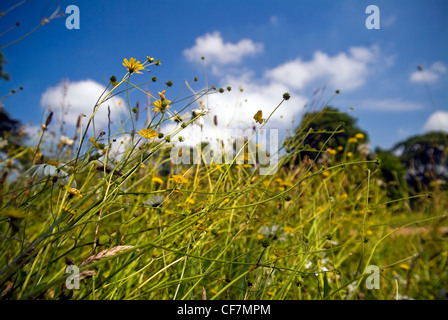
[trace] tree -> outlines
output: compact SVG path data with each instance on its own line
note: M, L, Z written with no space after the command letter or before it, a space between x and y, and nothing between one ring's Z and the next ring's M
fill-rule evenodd
M327 149L331 149L336 150L340 147L344 147L350 139L358 135L363 136L362 140L368 141L368 136L366 132L359 128L356 124L357 120L345 112L341 112L337 109L327 105L323 110L316 112L307 112L303 117L300 126L296 129L293 137L284 141L284 145L287 151L298 155L294 160L295 165L306 157L315 160L322 158ZM340 155L336 155L337 160Z
M437 185L441 185L443 189L447 187L448 177L448 135L443 132L430 132L426 134L414 136L402 142L397 143L391 150L391 153L398 154L401 162L406 168L406 179L412 189L416 192L433 189L431 188Z
M381 161L380 171L383 179L386 185L387 192L388 196L392 199L397 199L406 197L407 193L406 170L399 158L395 156L388 151L376 148L375 153L376 157Z
M4 60L4 55L1 51L0 53L0 79L3 79L9 81L10 78L9 73L5 73L3 70L3 66L6 62L5 58Z

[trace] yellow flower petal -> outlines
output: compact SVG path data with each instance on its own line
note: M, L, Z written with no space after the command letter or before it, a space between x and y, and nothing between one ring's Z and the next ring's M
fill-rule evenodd
M152 178L152 181L155 182L160 183L158 184L163 184L164 183L163 180L157 177Z
M263 121L262 116L262 110L260 110L253 116L255 117L253 117L255 121L261 124L262 124Z
M173 177L169 180L172 180L176 182L177 183L185 183L189 181L182 176L180 175L173 175Z
M140 74L142 73L138 71L140 70L144 70L144 66L139 62L141 61L136 61L136 59L131 57L129 60L129 62L126 58L123 60L123 64L128 70L128 71L130 74L135 73L140 73Z
M137 133L141 136L146 139L152 139L158 136L158 135L155 130L151 129L142 129Z

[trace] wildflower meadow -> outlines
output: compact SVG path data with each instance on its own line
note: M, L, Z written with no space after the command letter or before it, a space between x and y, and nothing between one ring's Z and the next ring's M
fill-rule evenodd
M126 56L117 64L122 74L111 75L103 93L91 107L91 113L80 113L75 124L61 124L50 109L46 111L32 142L13 145L13 133L2 136L0 167L0 297L4 300L352 300L442 299L448 288L447 260L448 204L446 184L434 179L425 187L411 189L400 170L389 167L392 156L368 150L369 133L341 120L333 120L328 128L315 125L325 117L337 119L345 113L330 107L345 91L334 91L319 110L306 113L296 131L282 138L268 125L277 111L289 106L294 93L286 92L275 97L277 104L268 112L262 108L248 118L253 126L230 137L190 145L187 130L202 130L204 121L216 124L223 120L210 114L214 106L207 103L209 97L238 91L244 100L244 87L216 86L207 82L207 75L185 80L182 92L175 90L172 81L163 78L164 58L148 56ZM126 114L118 121L110 105L118 96L125 102ZM130 92L141 92L148 100L137 105L129 99ZM448 144L440 152L444 160L448 154Z

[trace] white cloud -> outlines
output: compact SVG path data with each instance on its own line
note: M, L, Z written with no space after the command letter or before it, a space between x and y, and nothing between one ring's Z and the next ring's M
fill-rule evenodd
M49 88L41 95L41 107L51 109L54 113L52 124L60 125L62 119L67 125L75 127L78 117L82 113L88 117L82 119L85 126L87 119L92 115L93 108L105 89L103 85L91 80L85 80L76 82L72 82L68 80L64 80L54 86ZM95 124L98 129L104 129L108 122L108 106L110 106L111 112L111 118L114 123L118 124L117 118L127 109L124 102L120 97L113 97L102 104L95 116Z
M224 88L231 85L232 90L221 93L217 92L208 96L202 98L204 105L211 110L204 117L204 124L201 132L200 126L196 124L188 127L179 134L185 138L184 144L193 145L207 140L212 146L216 146L217 140L227 142L231 141L235 129L250 130L254 127L258 129L260 126L253 118L258 110L262 110L264 119L267 119L282 100L284 93L291 92L291 97L288 101L284 101L282 105L276 110L263 129L279 129L280 138L285 133L285 129L296 129L308 98L306 98L296 93L292 93L289 87L279 82L267 82L255 80L253 73L247 72L238 77L228 76L223 79L221 84ZM167 133L173 132L175 128L180 127L173 122L163 127L162 132ZM216 116L217 125L213 124ZM242 93L239 88L243 88Z
M405 101L401 99L397 98L391 99L365 99L360 102L359 107L364 110L379 111L383 112L386 111L414 111L423 109L422 105L415 102L409 101Z
M353 90L363 85L372 69L372 65L378 62L379 56L379 50L377 46L371 47L350 47L347 52L341 52L334 56L330 56L324 52L316 51L310 61L304 61L299 58L274 67L260 76L250 70L244 69L222 69L217 87L233 87L230 92L212 94L202 99L210 111L204 118L204 124L201 132L199 125L188 127L179 134L185 137L185 144L191 145L206 140L213 142L218 139L223 140L230 138L226 134L226 129L249 129L253 127L259 128L260 124L256 124L253 117L259 109L263 111L263 118L267 118L280 102L285 91L291 94L291 99L283 103L272 116L264 128L269 129L279 129L280 138L287 130L292 131L299 125L305 104L309 101L305 93L317 84L320 88L324 82L330 89ZM227 64L240 62L243 56L259 52L252 40L241 40L236 44L224 43L219 33L217 32L196 39L196 45L184 51L184 55L191 60L195 59L203 55L208 59L214 61L218 68ZM172 132L176 126L174 122L161 129L165 133ZM214 125L212 120L216 117L219 125ZM240 93L240 86L245 90Z
M289 85L294 89L301 90L307 85L317 80L324 81L334 89L339 89L347 91L356 89L360 87L364 84L369 73L369 64L373 63L378 56L378 48L374 46L370 48L362 47L354 47L350 48L348 53L342 52L332 57L320 51L315 52L311 61L302 61L299 57L295 60L287 62L267 72L267 76L273 80Z
M428 82L428 83L437 81L440 77L442 75L447 72L447 68L443 62L439 61L438 61L434 63L433 63L429 69L425 69L419 70L416 71L411 74L410 79L411 82L420 83Z
M436 111L428 118L423 127L424 131L444 131L448 132L448 112L444 111Z
M188 49L185 49L183 53L189 61L199 61L203 55L211 64L227 65L232 64L234 65L240 63L244 56L253 55L263 50L263 44L259 43L255 43L250 39L243 39L236 43L224 42L219 32L208 33L197 38L194 46Z

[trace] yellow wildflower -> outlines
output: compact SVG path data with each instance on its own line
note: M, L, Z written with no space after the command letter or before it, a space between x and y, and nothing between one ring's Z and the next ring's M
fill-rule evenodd
M407 270L411 269L409 268L411 267L406 264L400 264L399 267L403 269Z
M139 62L141 61L136 61L136 59L131 57L129 60L129 62L125 57L123 64L128 70L129 73L131 74L135 72L136 73L140 73L140 74L142 73L138 71L140 70L144 70L144 66Z
M255 121L261 124L262 124L263 120L262 115L262 110L260 110L253 116L255 117L253 117Z
M354 137L352 137L348 139L348 142L351 143L357 143L358 141L358 139Z
M72 209L66 206L65 206L61 209L64 211L69 213L73 215L75 215L76 212Z
M163 184L164 183L162 179L157 177L153 177L152 180L154 182L158 182L156 183Z
M78 189L74 188L70 188L68 191L70 195L79 197L83 197L82 196L81 192Z
M295 234L295 232L294 228L286 226L283 228L285 232L287 232L291 234Z
M160 100L162 100L162 101L166 99L164 93L165 95L165 91L167 90L163 90L163 91L158 93L159 97L160 95Z
M96 142L94 138L92 137L89 138L89 139L96 148L104 152L108 151L107 150L107 148L105 148L104 144Z
M323 206L319 206L316 208L318 213L322 213L327 209Z
M365 135L362 133L357 133L355 136L355 138L360 139L360 140L365 138Z
M353 155L353 153L352 152L348 152L347 155L347 157L352 157Z
M142 129L137 133L141 136L146 139L152 139L158 136L158 135L155 130L151 129Z
M337 149L338 151L342 151L344 149L343 146L338 146Z
M164 111L172 106L168 105L172 102L171 101L166 99L161 99L154 101L153 104L155 107L156 108L152 109L153 111L166 112Z
M182 176L180 175L173 175L173 177L169 180L172 180L176 182L177 183L185 183L189 181Z
M331 148L329 148L326 150L329 154L334 155L338 152L337 151Z
M52 166L57 167L59 166L59 162L55 161L50 161L52 160L48 161L47 160L47 164Z
M282 250L278 249L274 249L273 251L275 256L277 257L281 257L285 255L285 252Z
M278 178L274 181L278 182L281 187L290 188L294 185L290 182L284 181L283 179L279 178Z

